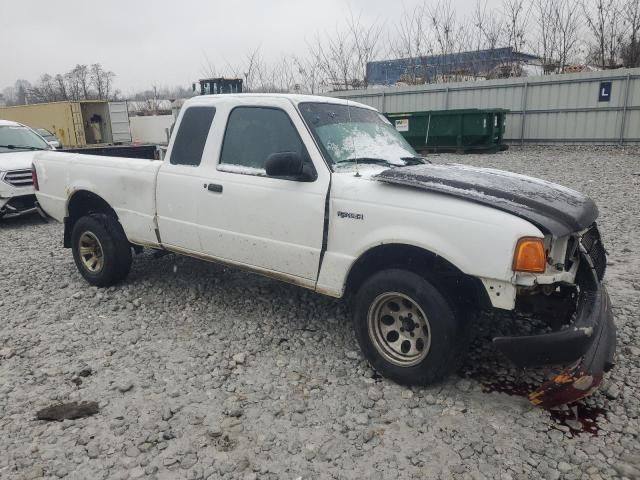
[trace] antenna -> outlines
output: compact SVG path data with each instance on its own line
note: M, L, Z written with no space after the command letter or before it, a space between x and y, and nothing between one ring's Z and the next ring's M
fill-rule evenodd
M360 177L358 162L357 157L358 159L357 154L355 151L356 150L355 141L352 136L353 150L354 154L356 154L355 161L355 166L356 172L354 176L356 177ZM350 111L350 102L351 101L347 100L348 114L349 124L351 124L352 123Z

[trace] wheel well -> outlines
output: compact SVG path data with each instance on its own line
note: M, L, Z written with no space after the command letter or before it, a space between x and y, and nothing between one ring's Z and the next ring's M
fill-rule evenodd
M64 222L65 226L64 231L64 247L71 248L71 234L76 221L82 217L94 213L104 213L118 220L118 216L111 206L102 198L98 195L88 191L81 190L74 193L70 199L67 208L68 212Z
M422 248L403 244L388 244L375 247L367 251L355 262L350 271L347 280L345 294L350 295L356 293L362 284L371 276L379 271L390 268L402 268L417 274L430 281L447 296L454 301L472 305L476 308L490 308L491 304L488 294L479 279L465 274L454 265L442 257Z

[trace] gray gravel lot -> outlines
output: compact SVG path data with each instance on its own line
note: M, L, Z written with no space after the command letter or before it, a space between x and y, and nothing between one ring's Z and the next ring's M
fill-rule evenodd
M581 190L593 196L601 210L600 226L611 257L606 278L619 331L618 367L609 375L605 388L586 401L580 412L587 419L558 421L559 416L531 406L522 396L500 393L511 388L517 393L526 382L549 371L519 372L491 352L487 339L494 331L509 327L510 318L486 319L462 371L437 387L408 389L379 378L361 357L351 328L348 305L292 286L188 258L169 255L157 260L147 253L135 257L131 275L122 286L101 290L88 286L77 273L69 251L61 248L61 224L44 224L36 217L0 223L0 456L0 478L179 478L298 479L323 478L360 479L433 478L567 479L640 478L640 253L640 150L590 147L513 149L496 155L438 155L432 159L496 167L533 175ZM100 413L90 417L60 422L36 421L36 410L66 401L99 401Z

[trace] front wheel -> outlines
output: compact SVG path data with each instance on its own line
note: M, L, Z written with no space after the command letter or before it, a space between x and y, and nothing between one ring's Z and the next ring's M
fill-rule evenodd
M132 261L131 248L120 223L113 217L103 214L93 214L77 219L72 232L72 250L75 263L82 276L92 285L100 287L105 287L113 285L121 281L128 275Z
M362 285L355 298L354 327L362 352L376 371L398 383L409 385L427 385L440 381L458 365L464 353L466 335L462 331L462 323L443 294L426 279L414 273L398 269L388 269L375 274Z

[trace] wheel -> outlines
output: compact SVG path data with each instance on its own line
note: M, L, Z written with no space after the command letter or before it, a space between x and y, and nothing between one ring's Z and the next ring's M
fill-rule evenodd
M105 287L113 285L121 281L128 275L132 261L131 248L120 223L113 217L103 214L93 214L77 219L72 232L72 250L75 263L82 276L92 285L100 287Z
M376 371L398 383L408 385L426 385L440 381L455 369L462 359L466 344L462 321L449 304L445 296L426 279L414 273L398 269L389 269L378 272L365 282L356 294L353 320L357 339L364 355Z

